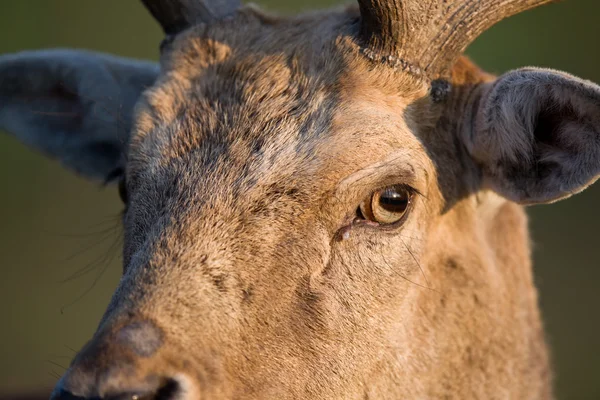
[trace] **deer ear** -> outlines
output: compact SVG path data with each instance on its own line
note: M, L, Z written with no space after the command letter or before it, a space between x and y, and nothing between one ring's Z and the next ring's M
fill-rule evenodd
M512 200L523 204L546 203L562 199L581 191L594 182L600 175L600 87L592 83L558 71L528 68L507 73L494 82L484 84L473 117L471 128L465 134L465 140L472 157L483 167L484 185Z
M144 89L152 85L158 74L158 67L154 64L115 57L91 52L64 50L50 50L19 53L0 56L0 129L11 133L24 143L60 160L67 167L90 178L104 178L119 165L128 139L134 105Z

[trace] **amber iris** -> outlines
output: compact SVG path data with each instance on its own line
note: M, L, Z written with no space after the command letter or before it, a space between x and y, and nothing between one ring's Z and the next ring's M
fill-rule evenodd
M359 213L363 219L385 225L393 224L401 220L406 213L410 204L411 198L411 192L405 187L401 185L395 185L378 190L372 194L360 204Z

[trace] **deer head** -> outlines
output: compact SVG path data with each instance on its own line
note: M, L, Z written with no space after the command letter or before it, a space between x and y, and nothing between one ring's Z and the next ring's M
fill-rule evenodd
M123 277L93 338L76 357L54 392L53 399L235 399L550 398L550 374L531 270L526 220L521 204L550 203L580 191L596 180L600 172L600 87L562 72L531 68L512 71L497 78L483 72L460 54L477 35L500 19L548 1L362 0L358 6L292 18L276 18L236 1L148 0L144 3L166 31L159 65L80 51L52 50L0 56L0 127L89 178L118 181L124 204Z

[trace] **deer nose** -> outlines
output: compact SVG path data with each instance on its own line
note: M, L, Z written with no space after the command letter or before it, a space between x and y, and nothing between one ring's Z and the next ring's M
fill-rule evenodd
M167 370L167 363L159 353L163 343L163 333L154 323L145 320L126 323L117 329L111 329L99 335L85 346L75 359L69 369L59 382L52 395L51 400L163 400L180 399L184 394L183 388L187 382L182 382L183 376L177 371Z
M54 392L50 400L168 400L181 398L179 397L180 389L179 384L174 380L166 380L163 385L151 391L145 390L144 392L138 391L119 393L109 394L105 396L84 397L76 395L69 391L59 387Z
M59 388L52 395L51 400L169 400L179 398L180 386L175 380L166 380L162 385L151 391L145 390L144 392L138 391L120 393L108 394L107 396L83 397L75 395L67 390Z

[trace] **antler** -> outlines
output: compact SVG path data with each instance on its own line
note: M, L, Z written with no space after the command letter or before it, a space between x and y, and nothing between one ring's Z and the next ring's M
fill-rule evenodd
M241 0L224 0L216 1L194 0L142 0L143 3L153 16L160 24L167 35L172 35L178 33L193 24L199 22L211 22L225 17L232 14L240 7Z
M361 36L367 45L366 54L381 61L385 61L419 75L425 75L432 79L445 75L459 56L472 41L484 31L502 19L534 7L557 0L358 0L362 17Z

